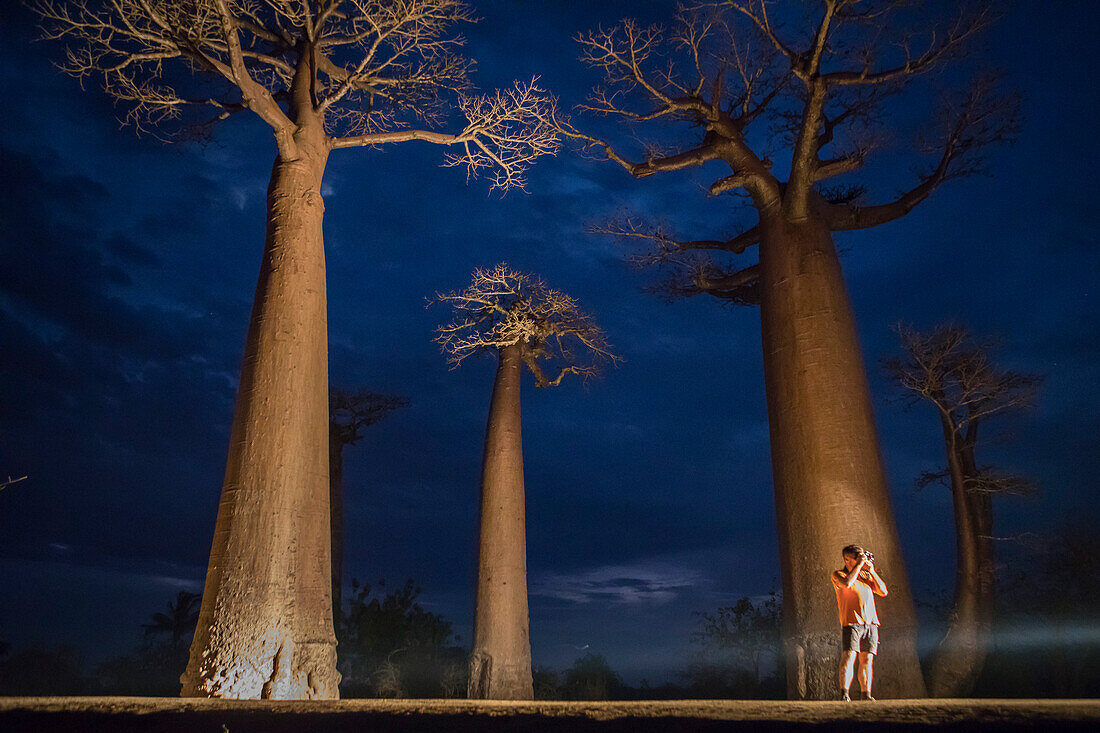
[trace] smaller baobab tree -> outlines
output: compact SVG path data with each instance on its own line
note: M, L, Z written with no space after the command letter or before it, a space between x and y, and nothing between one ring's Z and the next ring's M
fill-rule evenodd
M956 578L952 610L945 635L934 653L928 672L928 689L934 697L964 696L972 690L986 657L994 600L994 570L992 497L996 494L1031 492L1030 482L1018 476L979 465L975 456L979 427L992 418L1010 410L1023 408L1033 402L1042 377L997 368L990 359L992 343L975 341L968 330L956 325L942 325L924 333L899 323L897 329L904 355L883 359L884 370L906 393L911 404L922 400L932 404L938 412L946 447L947 469L923 473L917 486L945 480L952 491L956 536Z
M363 389L354 392L332 388L329 394L329 469L332 597L334 618L338 618L342 605L343 515L343 491L342 480L344 447L356 445L362 438L364 429L378 422L395 410L409 406L408 400L400 396L382 394Z
M541 279L500 264L492 269L475 269L471 283L465 290L437 295L435 301L452 305L456 319L438 329L437 343L454 367L472 355L495 352L499 360L490 404L482 471L479 556L474 645L471 658L468 697L476 699L533 699L526 574L525 505L521 429L520 390L522 365L526 365L540 387L558 386L569 373L586 380L599 374L606 363L618 361L602 330L579 307L572 297L547 287ZM542 364L552 364L557 373L552 379Z

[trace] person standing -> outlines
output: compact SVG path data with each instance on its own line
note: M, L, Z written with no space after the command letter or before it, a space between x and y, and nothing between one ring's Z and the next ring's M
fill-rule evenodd
M887 586L875 570L873 555L857 545L848 545L842 549L844 568L834 571L831 578L836 594L840 623L842 627L842 650L839 674L842 700L851 701L849 689L853 680L857 658L859 662L858 677L863 699L872 701L873 660L879 645L879 621L874 598L875 594L884 597L888 594Z

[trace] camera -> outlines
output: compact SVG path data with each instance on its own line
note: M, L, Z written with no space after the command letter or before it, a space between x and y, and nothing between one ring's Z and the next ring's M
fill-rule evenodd
M864 550L862 554L867 562L874 563L875 559L874 554L870 551Z

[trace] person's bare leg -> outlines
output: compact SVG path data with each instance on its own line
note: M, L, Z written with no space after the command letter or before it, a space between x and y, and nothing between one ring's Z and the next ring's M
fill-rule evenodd
M841 655L841 660L839 672L839 679L842 693L847 694L852 683L855 673L855 664L857 656L857 652L853 651L843 651Z
M873 676L873 666L874 654L867 652L859 652L859 682L864 699L873 699L871 695Z

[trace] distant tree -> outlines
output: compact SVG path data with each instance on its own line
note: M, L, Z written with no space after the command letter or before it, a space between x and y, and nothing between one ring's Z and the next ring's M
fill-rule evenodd
M83 673L81 661L76 649L70 646L51 648L34 646L13 653L0 660L0 696L59 696L88 694L89 684Z
M146 638L137 648L130 653L113 657L100 665L92 672L97 694L106 695L168 697L178 694L180 676L186 666L188 655L186 646L173 647L169 640Z
M688 677L696 687L715 686L725 694L731 694L741 697L774 697L782 693L781 637L779 600L774 593L765 600L740 599L732 606L720 608L712 613L700 612L700 628L692 634L692 641L702 652L689 668Z
M329 470L332 598L334 618L339 615L342 603L343 556L344 552L343 489L343 448L357 444L362 438L364 429L378 422L395 410L409 406L409 401L404 397L382 394L362 389L354 392L336 389L331 389L329 395Z
M1002 566L1007 571L997 589L999 598L995 638L974 696L1046 698L1095 698L1100 696L1100 640L1096 632L1100 625L1100 532L1095 524L1076 519L1059 528L1052 536L1031 535L1013 547L1017 557Z
M456 697L465 687L454 679L464 668L465 651L459 647L451 623L439 615L425 610L417 601L421 590L410 579L405 585L380 597L372 597L373 588L353 582L354 594L350 599L347 610L338 617L340 668L343 674L342 693L347 697Z
M81 80L96 83L120 106L126 123L164 137L196 135L235 114L249 111L269 126L277 151L268 188L267 235L246 343L226 470L200 618L183 687L183 695L236 698L331 698L338 694L328 561L311 561L327 555L327 326L321 183L332 150L418 141L450 147L443 165L466 167L469 176L488 173L493 189L522 187L525 169L536 157L557 151L557 136L546 121L553 102L531 82L485 96L473 93L468 75L472 62L455 53L463 41L453 28L474 18L463 0L28 0L26 4L40 17L44 37L69 43L61 68ZM453 110L464 118L453 134L434 130Z
M202 594L180 591L175 601L168 602L166 613L153 613L151 623L141 624L144 630L142 643L132 652L114 657L99 665L91 674L98 694L169 697L178 693L180 676L188 661L187 638L195 628Z
M937 697L965 696L971 692L985 660L994 612L994 544L992 499L995 494L1031 492L1031 484L1026 479L979 464L976 458L979 428L1008 411L1021 409L1033 403L1042 377L997 368L992 361L992 343L975 340L967 329L956 325L940 325L925 334L900 323L897 328L904 356L884 359L883 367L894 382L907 391L909 402L929 402L937 411L946 448L947 470L922 474L918 486L945 479L952 492L956 542L956 577L952 610L946 632L929 664L928 682L930 694Z
M916 651L916 618L889 500L854 316L833 241L834 233L877 227L903 217L947 181L980 171L982 151L1013 136L1018 120L1014 100L986 76L942 103L915 149L930 156L910 188L892 201L869 206L864 200L866 186L840 178L857 172L879 143L874 130L879 123L897 124L891 101L914 82L954 58L993 19L993 2L959 3L955 17L937 23L933 4L894 0L836 0L773 2L766 0L727 0L681 5L671 30L630 21L579 35L583 62L601 72L604 80L581 110L622 122L620 142L641 138L634 126L651 123L682 128L673 142L666 132L637 155L561 120L562 132L638 179L712 163L730 170L708 186L709 195L736 194L755 210L757 222L732 237L683 239L632 214L596 230L653 247L634 259L672 274L656 290L673 297L707 293L729 304L759 304L782 567L788 692L792 698L825 699L835 694L835 606L820 584L834 568L840 548L856 539L874 549L891 583L891 645L884 648L878 691L891 696L912 697L925 694ZM760 248L757 263L726 264L753 246Z
M562 690L566 699L573 700L608 700L620 698L623 687L621 677L612 669L604 656L590 652L574 662L573 666L563 673Z
M562 691L560 686L558 674L552 669L548 667L535 665L532 669L533 693L535 700L558 700L562 698Z
M185 636L194 631L197 621L202 594L180 590L175 603L169 602L167 606L167 613L154 613L152 623L143 624L146 636L169 633L171 637L170 645L173 650L180 648Z
M525 507L521 430L520 383L522 365L526 365L540 387L558 386L568 373L587 379L599 373L605 363L618 361L603 333L569 295L548 288L539 277L515 271L501 263L492 269L475 269L472 282L465 290L436 295L436 301L453 306L456 319L438 329L437 343L455 367L471 355L493 352L498 356L498 367L491 398L482 471L479 560L474 647L470 663L469 697L476 699L533 699L526 574ZM557 375L552 379L544 372L541 362L556 363Z

